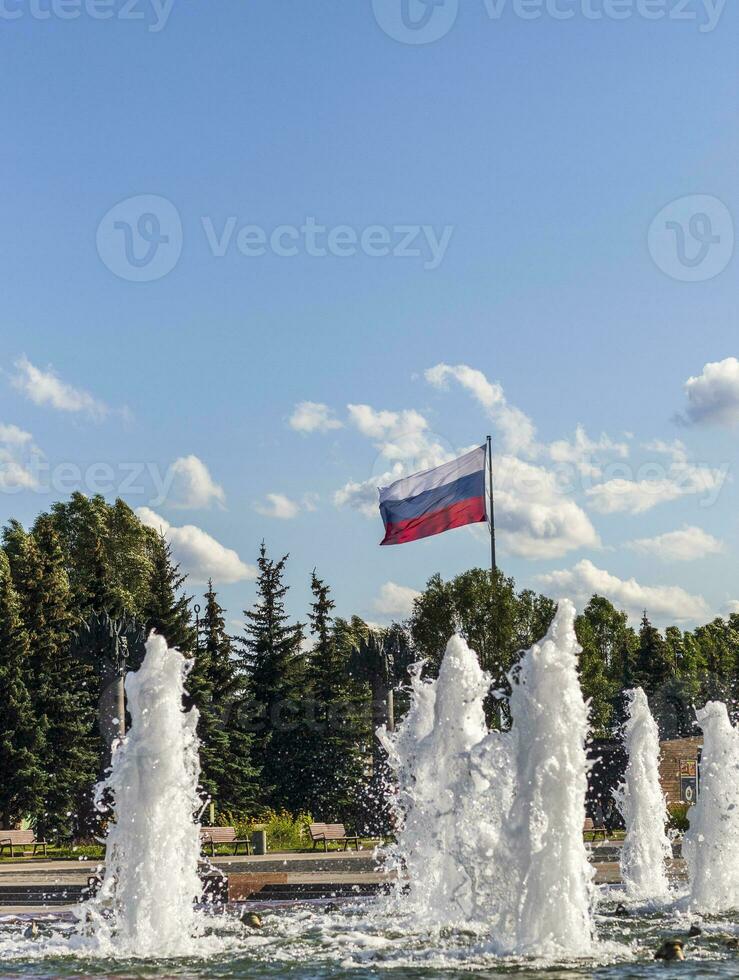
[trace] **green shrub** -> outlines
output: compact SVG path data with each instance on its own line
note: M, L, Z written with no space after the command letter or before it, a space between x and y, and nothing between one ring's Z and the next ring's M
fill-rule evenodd
M217 818L217 825L222 826L235 826L239 838L249 837L254 830L266 830L268 846L270 850L299 849L309 845L308 824L312 821L312 817L306 813L293 814L287 811L266 810L260 817L250 817L230 811L222 811Z
M683 833L689 828L689 813L691 809L690 805L683 803L677 803L669 805L668 810L669 817L668 824L668 829Z

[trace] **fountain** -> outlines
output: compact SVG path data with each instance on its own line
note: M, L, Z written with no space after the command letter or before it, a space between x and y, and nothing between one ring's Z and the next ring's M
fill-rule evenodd
M126 695L132 722L130 732L114 750L111 773L98 790L98 799L111 795L115 816L107 831L105 873L98 895L83 907L80 914L91 923L90 938L96 952L118 956L169 956L186 954L200 930L194 904L202 889L197 870L200 853L199 827L192 817L201 804L197 791L199 772L196 709L184 712L182 704L188 662L177 650L169 649L162 636L152 634L146 645L146 656L138 672L126 676Z
M407 870L410 891L401 899L406 910L410 908L428 924L445 925L468 921L474 905L470 876L457 854L459 841L469 834L475 835L475 826L469 823L470 804L475 798L471 785L469 753L487 732L482 704L491 680L480 668L476 656L461 637L455 636L449 642L437 681L424 682L417 671L413 679L413 703L410 711L395 737L379 732L398 777L400 792L398 803L403 813L403 826L392 860L398 864L399 856Z
M587 710L578 681L574 606L564 601L546 638L527 652L511 678L511 733L486 733L481 705L490 683L461 637L450 639L437 682L414 681L412 710L394 738L385 737L400 784L398 802L403 822L397 845L410 875L410 891L416 911L426 922L483 924L496 947L505 952L524 954L554 949L584 955L592 949L593 874L582 835L588 767L585 746L588 730Z
M725 703L709 702L697 715L697 720L704 733L704 740L700 774L701 778L699 798L690 815L690 827L685 836L684 851L688 866L690 883L690 905L697 910L709 913L725 912L739 909L739 862L736 857L739 846L739 733L731 724Z
M453 977L472 970L501 973L511 967L524 980L584 957L590 966L607 963L612 977L634 976L633 962L653 961L656 936L687 929L682 911L676 905L656 907L643 925L636 917L599 916L599 941L593 930L594 877L582 835L587 777L588 712L579 686L574 607L563 600L547 636L526 653L509 677L511 730L487 732L483 709L490 682L463 638L451 638L437 680L424 680L419 665L413 673L411 707L395 734L379 733L397 777L398 841L390 856L402 879L394 893L370 906L280 908L265 916L263 930L245 930L235 914L206 920L194 904L202 889L198 879L199 829L192 816L198 807L197 713L181 709L188 661L156 635L149 639L142 668L126 682L132 729L115 750L111 772L98 796L112 799L115 816L108 829L105 875L98 895L79 910L74 926L61 919L36 929L0 924L0 953L12 973L57 974L59 957L99 962L107 976L130 975L130 964L111 969L109 960L197 957L199 976L246 975L264 979L287 971L299 977L398 970L398 975ZM705 734L702 794L686 845L692 880L692 908L727 911L739 904L735 850L739 841L739 739L722 704L710 704L698 715ZM630 759L621 801L629 828L624 868L631 897L658 896L664 867L664 803L656 778L656 732L642 692L631 693L626 736ZM731 921L712 934L708 925L698 940L716 961L716 978L733 977ZM170 975L181 967L151 962L145 968L154 975ZM698 978L706 959L682 970Z
M667 809L665 797L661 787L659 772L660 745L658 728L652 716L646 695L641 687L627 692L628 719L624 727L624 744L629 758L624 781L614 795L626 826L626 835L620 858L621 873L628 898L637 901L664 901L671 897L667 875L667 862L672 856L672 848L666 833Z
M541 952L551 948L583 956L592 950L594 930L590 912L594 900L593 875L583 837L588 766L585 745L589 730L588 712L578 680L578 646L575 631L575 609L570 601L562 601L547 636L527 652L513 676L510 703L513 742L512 761L515 787L512 804L506 819L499 862L510 864L510 894L504 919L505 932L513 938L512 949L519 953Z

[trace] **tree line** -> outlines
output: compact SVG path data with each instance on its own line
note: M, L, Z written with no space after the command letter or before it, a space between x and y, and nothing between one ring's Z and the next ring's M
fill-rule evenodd
M341 820L368 830L382 829L385 771L374 729L404 711L407 668L422 659L426 673L434 675L452 631L461 631L493 677L495 692L487 703L490 725L506 726L506 681L521 652L543 636L557 608L552 600L529 590L517 591L514 579L475 568L448 581L435 574L415 603L410 619L383 630L371 629L360 617L338 618L329 585L314 571L311 577L311 602L303 622L294 622L286 611L288 556L272 557L263 543L259 552L255 602L245 610L242 635L231 636L213 583L208 583L197 618L187 584L164 537L142 524L124 502L76 494L38 517L29 531L13 520L3 530L0 566L0 827L14 827L25 819L50 841L84 837L96 832L92 795L106 756L98 724L101 672L93 656L82 656L76 637L91 616L128 617L158 632L190 658L189 700L199 710L203 799L213 798L221 814L257 816L267 808L311 813L316 819ZM639 631L607 599L595 595L577 620L582 688L591 700L594 729L601 738L613 734L623 718L623 690L638 683L646 689L665 738L693 731L692 706L713 697L735 702L739 685L739 616L717 620L690 633L671 626L663 635L645 617Z

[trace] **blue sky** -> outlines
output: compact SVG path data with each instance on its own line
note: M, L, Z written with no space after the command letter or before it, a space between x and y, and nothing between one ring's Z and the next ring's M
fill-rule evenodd
M263 536L272 552L291 551L291 610L303 616L313 566L333 585L340 612L383 622L406 611L414 591L437 569L447 576L488 560L485 536L466 529L408 546L380 549L381 523L371 504L374 483L444 459L493 435L497 454L501 565L522 584L581 601L596 588L635 614L646 604L657 621L704 621L739 600L735 466L739 413L734 216L737 212L736 10L716 0L565 0L502 4L447 0L433 7L409 0L404 23L401 0L173 0L5 0L0 6L0 46L6 81L1 168L4 369L0 385L0 516L26 521L72 488L120 493L151 522L166 523L175 550L197 580L212 571L233 620L254 596L250 569Z

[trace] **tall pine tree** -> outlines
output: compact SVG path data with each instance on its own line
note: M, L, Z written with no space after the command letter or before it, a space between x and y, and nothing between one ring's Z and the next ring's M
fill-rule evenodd
M362 687L350 677L348 666L352 646L342 642L343 631L336 628L332 615L335 606L328 587L313 570L311 588L313 598L309 618L315 642L308 659L307 672L307 687L313 708L307 715L300 771L302 788L301 807L317 819L330 822L342 821L356 828L366 769L362 748L367 739L366 722L361 709Z
M636 681L645 691L650 698L654 697L660 689L675 673L675 666L671 658L671 651L658 629L652 625L645 610L639 634L639 641L636 658Z
M194 629L191 623L189 606L190 598L181 590L187 578L180 571L180 566L173 559L170 545L162 535L155 535L152 531L151 542L152 553L148 595L143 612L147 630L154 629L166 639L168 646L179 649L182 653L191 653L194 645Z
M11 578L9 562L4 552L0 552L0 828L13 828L24 818L39 812L43 804L46 776L43 766L45 744L43 723L36 717L26 682L29 657L28 636L21 621L19 601Z
M304 683L305 678L304 659L301 652L303 629L301 624L291 623L285 609L285 598L289 589L283 582L288 555L277 561L269 558L263 541L258 561L257 600L253 608L245 611L246 623L243 643L243 663L249 679L255 742L255 762L261 771L268 802L275 808L295 809L300 805L294 789L300 783L296 765L300 757L304 725L305 700Z
M19 594L22 618L29 640L28 677L36 715L45 731L46 739L42 758L46 775L44 798L35 815L36 828L47 838L68 838L79 830L85 815L89 813L89 798L96 778L100 744L95 728L98 687L97 679L91 667L74 660L70 653L71 630L76 623L63 552L50 515L40 515L28 536L16 525L10 527L6 535L13 579Z
M199 712L198 734L200 741L201 781L203 788L223 810L233 810L243 813L254 813L259 793L257 772L252 763L252 739L250 734L242 729L236 706L245 694L245 676L238 670L233 641L226 631L224 613L210 580L201 621L193 665L187 684L188 691Z

